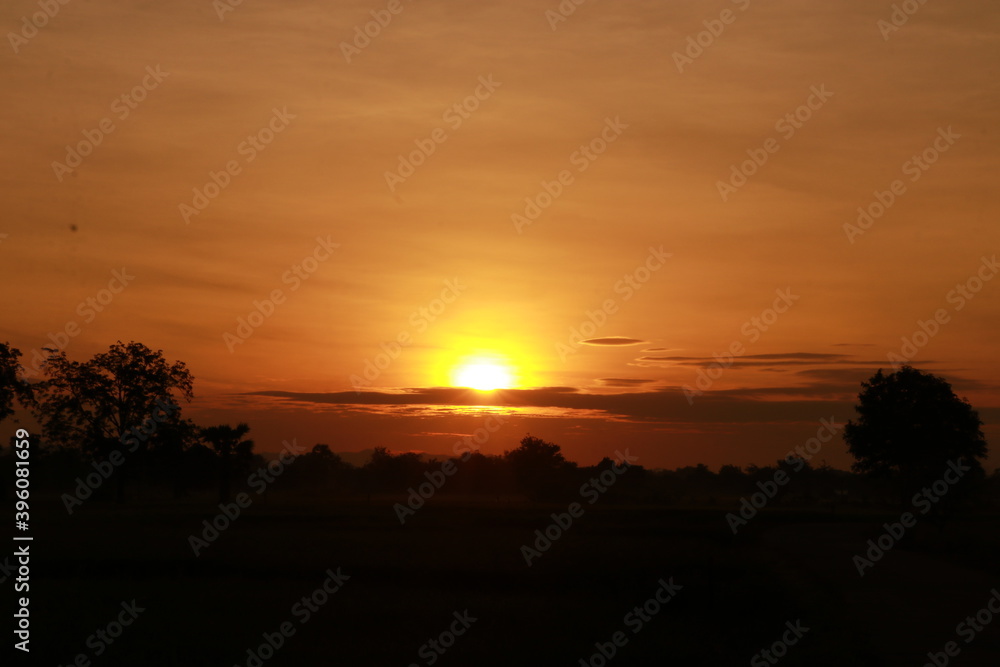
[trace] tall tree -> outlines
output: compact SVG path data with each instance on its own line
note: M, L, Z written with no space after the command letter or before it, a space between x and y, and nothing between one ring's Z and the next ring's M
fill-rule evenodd
M124 500L125 471L129 466L129 458L145 452L151 435L164 420L179 420L179 408L175 400L175 393L187 400L193 396L193 378L183 362L168 363L161 351L154 351L139 343L118 341L106 352L97 354L87 362L70 361L63 352L51 354L45 365L45 377L38 385L36 415L48 440L52 443L78 447L95 458L105 459L115 451L121 451L125 461L116 475L118 501Z
M986 457L987 445L981 429L982 422L967 400L957 397L949 383L942 378L904 365L900 370L887 375L880 370L862 385L856 410L858 418L847 423L843 433L850 452L856 460L852 467L857 472L896 474L902 478L905 487L924 484L941 477L950 462L959 459L981 474L979 459Z
M240 423L235 427L224 425L220 425L203 428L201 432L202 438L210 444L219 456L219 494L220 502L226 502L230 499L232 478L235 459L245 460L251 458L254 445L253 441L244 439L250 429L249 425L245 423Z
M15 401L26 407L30 407L34 399L32 386L20 376L23 369L19 361L21 354L20 350L12 347L7 343L0 343L0 422L13 414Z

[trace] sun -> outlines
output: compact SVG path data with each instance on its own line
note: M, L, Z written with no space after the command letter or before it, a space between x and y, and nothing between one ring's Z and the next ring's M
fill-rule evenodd
M475 361L463 365L454 372L454 385L462 387L467 387L482 391L492 391L498 389L509 388L512 384L512 376L507 367L494 361Z

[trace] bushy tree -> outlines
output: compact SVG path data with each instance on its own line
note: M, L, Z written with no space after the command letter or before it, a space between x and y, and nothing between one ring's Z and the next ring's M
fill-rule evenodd
M859 416L845 425L844 436L850 452L856 460L852 467L855 472L899 475L907 485L919 485L940 478L951 461L960 460L981 474L979 459L986 457L987 445L981 429L982 422L967 400L957 397L949 383L942 378L904 365L900 370L886 375L880 370L862 385L856 410Z
M374 448L371 459L363 468L365 481L370 494L373 491L379 493L404 490L409 486L420 481L420 477L426 468L419 454L412 452L405 452L398 454L393 454L387 447L382 446Z
M192 396L193 378L183 362L168 363L161 351L154 351L139 343L118 341L106 352L97 354L87 362L70 361L63 352L51 353L45 365L45 378L36 385L36 415L50 444L75 447L97 459L105 459L118 450L126 462L116 474L119 501L124 497L124 470L129 467L129 459L139 457L147 450L151 435L163 421L179 420L180 410L176 403L175 392L188 401Z
M522 490L535 497L545 496L565 477L564 473L575 468L575 464L567 461L562 454L559 446L528 434L520 441L520 445L513 450L505 451L503 456L505 461L511 466L518 483Z
M0 343L0 422L13 414L15 401L24 406L30 406L34 399L32 386L20 377L22 369L19 360L22 353L16 348L10 347L8 343Z

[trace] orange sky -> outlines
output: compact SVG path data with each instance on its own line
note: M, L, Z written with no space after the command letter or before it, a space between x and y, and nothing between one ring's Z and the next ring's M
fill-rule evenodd
M494 399L523 406L484 451L508 449L527 431L562 444L571 457L588 463L629 443L648 466L770 462L815 433L821 417L847 418L860 384L941 308L939 331L911 356L913 364L945 376L980 409L993 441L1000 432L996 384L1000 282L985 281L972 299L950 292L976 276L993 278L988 261L997 250L997 75L1000 15L988 1L928 2L892 31L892 2L587 2L557 23L558 2L465 3L453 1L307 3L247 0L220 18L211 1L96 3L71 0L28 39L8 36L0 71L3 80L0 257L6 278L0 336L29 355L69 325L68 355L83 360L118 339L140 341L188 364L197 379L192 415L202 422L249 420L262 449L277 450L285 437L351 451L375 445L446 452L455 436L475 430L483 417L443 407L464 399L424 388L450 384L454 368L479 353L506 358L520 390ZM349 379L401 335L408 343L359 395ZM240 344L224 337L277 289L282 303ZM684 398L703 368L736 344L743 350L702 395ZM17 34L39 5L16 0L3 7L4 32ZM100 310L86 305L124 268L127 285ZM345 48L374 16L390 20L363 49ZM877 193L890 206L862 233L850 229L862 207L878 212ZM590 338L628 338L568 347L572 330L596 319ZM789 294L766 331L751 322L780 300L776 290ZM838 467L849 463L839 440L820 455ZM191 213L213 172L224 187ZM733 166L755 157L744 183L731 180ZM400 159L421 148L414 171L400 170ZM89 154L76 163L66 150L81 143Z

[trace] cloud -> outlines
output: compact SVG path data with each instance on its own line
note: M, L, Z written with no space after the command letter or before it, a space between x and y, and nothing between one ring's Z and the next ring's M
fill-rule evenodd
M628 346L642 344L646 343L646 341L625 337L615 336L607 337L587 339L579 341L583 344L597 346Z
M650 383L656 382L656 380L648 379L624 378L601 378L596 380L605 386L616 387L622 387L639 386Z
M724 356L720 357L686 356L643 356L636 359L637 365L652 366L704 367L713 364L723 364L726 369L759 368L765 370L778 371L783 366L802 367L865 367L860 371L851 372L864 372L869 369L886 368L892 364L886 359L856 359L846 354L794 352L790 353L776 353L743 355L731 358ZM932 365L935 361L925 361L922 365Z
M828 363L848 358L849 355L816 353L803 353L785 353L763 354L743 355L738 358L744 360L759 360L790 361L816 363ZM710 362L717 361L714 357L669 356L649 357L649 359L668 361L674 361L693 365Z
M412 388L395 392L379 391L316 393L277 391L250 392L247 396L268 397L301 404L315 403L346 412L371 411L380 405L385 414L397 414L400 409L412 411L420 405L426 414L440 414L440 408L452 409L458 414L468 407L490 406L513 409L523 414L546 414L565 417L592 417L606 420L701 425L707 428L714 424L733 423L801 422L818 419L817 415L850 414L847 397L839 398L829 391L803 391L799 388L724 390L707 392L692 405L686 399L680 386L670 386L647 391L606 394L593 394L570 388L558 387L517 390L499 390L488 395L462 388ZM789 400L760 400L781 395L789 396Z
M879 368L886 368L884 361L854 360L850 355L802 352L747 355L739 358L733 364L764 366L803 366L784 376L781 386L750 386L713 389L704 393L691 406L679 385L653 386L659 379L606 377L597 380L602 386L624 389L616 393L591 393L575 387L561 386L499 390L486 394L465 388L439 387L353 392L309 393L285 391L257 391L244 396L268 397L286 402L320 405L351 412L420 413L460 412L470 406L490 406L520 410L525 414L582 418L591 417L623 421L695 424L707 428L714 423L752 423L809 421L819 414L852 415L854 402L863 382ZM663 357L683 366L698 366L718 360L710 357ZM953 375L948 376L964 389L984 388L983 384Z
M728 357L678 356L646 356L640 357L636 360L644 364L679 366L700 367L721 363L728 368L754 367L795 366L806 366L849 363L855 364L860 362L851 361L849 355L838 354L794 352L795 353L777 353L744 355L733 358Z

